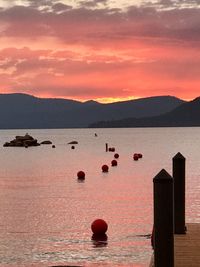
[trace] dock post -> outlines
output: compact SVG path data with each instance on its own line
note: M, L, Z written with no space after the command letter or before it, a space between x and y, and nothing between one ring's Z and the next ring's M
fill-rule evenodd
M175 234L185 234L186 232L185 219L185 158L179 151L173 158L173 168L174 188L174 224L175 228L174 230Z
M106 152L108 152L108 143L104 144L106 145Z
M173 193L174 195L173 186L173 180L172 176L168 174L166 170L162 169L153 179L154 187L154 229L154 241L153 239L154 247L154 267L174 267L174 212Z

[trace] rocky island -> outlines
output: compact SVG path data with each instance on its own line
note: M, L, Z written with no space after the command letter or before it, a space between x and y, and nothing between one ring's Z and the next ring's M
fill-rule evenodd
M38 146L41 144L39 143L38 143L37 139L35 139L30 135L27 133L23 136L16 136L15 139L14 139L9 142L4 143L3 147L25 147L34 146Z

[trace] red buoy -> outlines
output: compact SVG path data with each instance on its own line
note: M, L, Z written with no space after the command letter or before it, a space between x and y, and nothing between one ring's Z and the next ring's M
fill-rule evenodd
M117 153L115 153L114 156L114 158L117 158L115 159L119 158L119 154Z
M106 232L108 228L108 226L106 222L102 219L96 219L91 225L91 229L94 234L94 235L101 236L99 235L104 235Z
M117 166L117 160L112 160L111 163L112 166Z
M144 156L140 153L138 153L138 157L141 158Z
M102 168L103 173L104 172L108 172L109 168L108 165L103 165Z
M136 152L133 156L133 158L136 162L139 158L137 153Z
M84 180L85 178L85 173L83 171L79 171L77 174L78 179Z

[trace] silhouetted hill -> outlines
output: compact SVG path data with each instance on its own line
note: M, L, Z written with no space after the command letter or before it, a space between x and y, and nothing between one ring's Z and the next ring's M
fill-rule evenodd
M92 124L88 127L92 127L96 128L100 127L104 128L123 127L185 127L200 126L200 97L199 97L189 102L186 102L182 104L170 112L168 112L165 114L158 116L138 118L128 118L120 120L110 121L103 121Z
M117 120L129 117L137 117L135 118L145 117L163 114L174 109L183 103L183 100L170 96L163 96L144 98L128 101L119 102L108 104L102 104L91 100L83 103L81 102L67 99L39 98L25 94L0 94L0 129L24 128L22 129L31 128L62 128L87 127L88 125L97 121L110 119L111 120Z

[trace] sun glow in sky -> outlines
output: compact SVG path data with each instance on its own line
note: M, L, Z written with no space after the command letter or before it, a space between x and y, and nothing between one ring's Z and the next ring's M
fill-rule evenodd
M159 95L172 95L188 100L199 96L200 80L200 0L159 0L155 1L115 0L17 0L0 0L0 93L22 92L41 97L52 97L76 99L84 101L92 99L102 102L110 102Z

